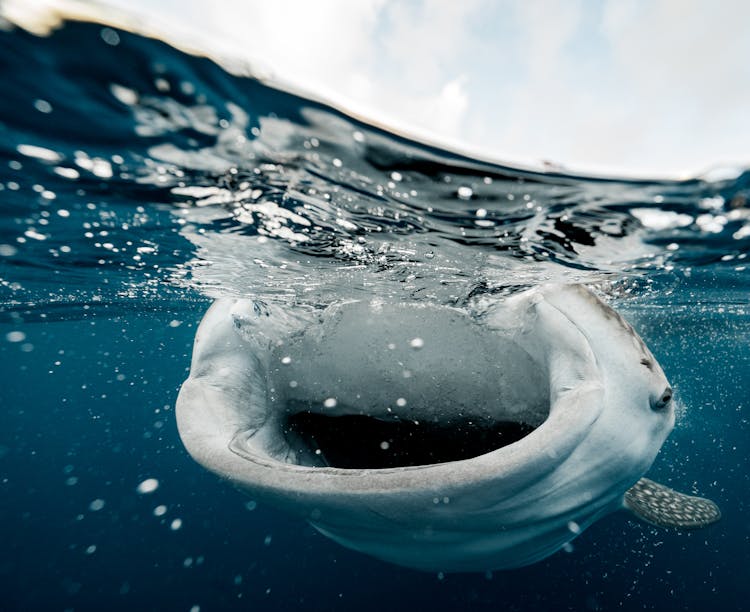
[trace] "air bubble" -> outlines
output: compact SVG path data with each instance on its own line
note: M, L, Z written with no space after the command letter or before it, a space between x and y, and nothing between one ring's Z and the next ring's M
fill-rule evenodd
M99 498L94 500L89 504L89 509L94 512L99 511L104 508L105 504L105 500Z
M43 99L36 99L33 104L36 110L45 114L52 112L53 108L51 104L47 101Z
M62 158L61 154L53 150L38 146L26 144L19 144L16 148L20 154L45 161L54 162L59 162Z
M457 191L457 194L460 199L467 200L471 199L473 195L473 191L470 187L466 186L460 186Z
M6 334L6 338L8 342L14 343L23 342L26 338L25 332L20 331L11 331Z
M111 46L117 46L120 42L120 38L117 32L110 28L106 27L101 30L100 35L103 41L107 44Z
M154 492L159 486L159 481L154 478L150 478L143 481L138 485L136 490L140 494L148 494Z
M29 229L24 232L24 234L26 237L34 239L34 240L43 241L47 239L46 235L40 233L33 229Z

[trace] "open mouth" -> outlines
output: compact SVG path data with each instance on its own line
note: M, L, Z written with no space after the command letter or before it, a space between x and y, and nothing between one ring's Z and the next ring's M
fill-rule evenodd
M441 464L475 458L520 441L547 420L550 409L549 375L544 360L533 356L512 337L488 332L467 315L451 309L383 308L374 309L363 303L346 304L327 321L324 334L314 327L277 345L271 352L260 383L266 389L262 433L241 432L232 445L232 450L299 466L350 469L384 469Z
M468 459L485 454L518 441L533 431L535 427L526 423L485 419L466 420L450 423L399 419L387 421L357 413L331 416L303 409L288 416L284 428L285 436L297 463L352 469L372 469L414 466L444 463Z

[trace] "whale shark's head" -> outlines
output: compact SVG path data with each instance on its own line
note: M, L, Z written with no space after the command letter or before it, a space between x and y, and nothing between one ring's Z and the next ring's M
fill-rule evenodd
M623 319L584 288L549 285L495 303L479 317L449 306L372 301L337 303L325 309L289 309L251 300L217 300L207 313L197 333L191 372L181 391L177 405L180 434L189 452L203 465L271 503L305 516L322 532L345 545L403 565L425 569L466 570L511 567L527 564L551 554L595 519L621 505L624 492L647 470L673 425L670 391L662 370L638 336Z
M621 452L630 452L633 460L642 457L644 470L648 468L655 454L673 427L675 418L673 390L661 367L645 343L628 322L616 311L580 285L553 285L538 289L548 304L556 309L582 334L593 353L603 389L602 401L608 406L600 418L611 424L613 437L618 437Z
M668 413L671 406L672 390L661 367L645 343L629 323L616 311L580 285L556 285L544 287L538 290L548 302L560 311L585 336L602 368L620 371L620 376L613 377L611 382L629 387L633 393L639 392L642 402L653 410ZM637 364L645 368L646 378L642 368L633 367Z

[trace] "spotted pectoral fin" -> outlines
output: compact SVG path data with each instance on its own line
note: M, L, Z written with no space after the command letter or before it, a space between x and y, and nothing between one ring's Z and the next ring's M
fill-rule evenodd
M704 527L717 521L721 518L721 513L717 505L709 499L683 494L646 478L642 478L624 494L624 506L642 520L663 527L673 527L686 529Z

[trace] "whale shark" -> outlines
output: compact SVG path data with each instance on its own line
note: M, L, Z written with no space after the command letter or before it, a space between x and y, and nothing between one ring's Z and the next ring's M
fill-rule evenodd
M596 520L622 509L651 524L689 529L709 525L721 517L713 501L677 492L644 477L675 423L673 391L656 359L628 322L583 285L548 284L488 303L480 310L426 303L350 300L322 307L286 306L254 299L218 299L210 306L197 331L189 376L180 389L176 407L179 433L188 452L199 463L253 496L307 520L322 534L347 547L402 566L431 571L477 571L514 568L534 563L558 551Z

